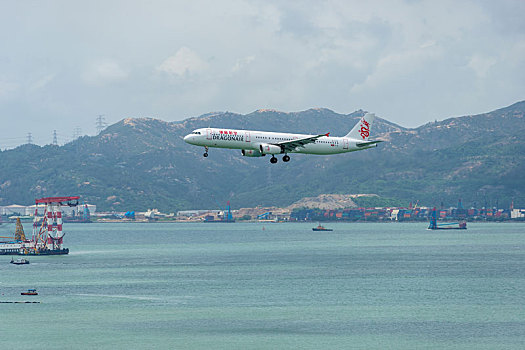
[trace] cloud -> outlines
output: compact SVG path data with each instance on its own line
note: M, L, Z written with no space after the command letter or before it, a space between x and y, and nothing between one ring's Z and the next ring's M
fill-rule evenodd
M431 65L442 57L442 52L440 48L432 44L425 43L419 47L411 50L403 50L389 54L378 60L376 65L363 82L356 83L351 87L351 92L361 92L368 89L375 89L384 84L396 83L397 79L402 79L413 73L424 69L425 66Z
M234 66L233 65L232 72L235 73L240 71L245 67L249 65L249 64L255 60L255 56L248 56L241 59L238 59Z
M470 68L473 69L476 74L480 79L486 76L491 67L497 63L497 59L493 57L478 55L476 54L471 57L469 63L466 65Z
M93 117L103 112L110 123L129 115L150 115L173 121L215 110L227 110L243 113L266 107L287 111L301 110L313 107L326 107L345 114L360 108L374 111L388 119L406 126L415 126L437 118L486 111L512 103L525 97L525 22L523 18L525 1L417 0L306 0L302 1L256 0L200 0L189 2L161 0L151 2L106 0L103 6L83 6L76 2L9 2L0 14L0 30L5 33L16 32L17 36L4 36L0 56L0 108L5 116L16 115L24 120L0 131L0 135L13 133L16 127L23 136L31 119L62 120L74 115L74 122L86 130L93 130ZM47 138L52 131L43 128L42 132ZM11 122L4 116L4 125Z
M2 80L0 80L0 98L8 98L14 92L18 89L18 85L15 84L8 81Z
M98 61L93 63L86 69L82 75L82 79L86 82L90 84L97 85L103 85L111 83L125 79L128 77L128 73L116 62L112 60L106 60L102 61Z
M41 89L45 87L55 78L55 74L49 74L42 77L36 81L30 86L30 90L34 91L37 90Z
M200 58L198 54L186 47L181 47L174 55L169 57L160 64L157 68L158 71L171 75L182 77L188 75L192 75L200 73L208 69L209 66L207 62Z

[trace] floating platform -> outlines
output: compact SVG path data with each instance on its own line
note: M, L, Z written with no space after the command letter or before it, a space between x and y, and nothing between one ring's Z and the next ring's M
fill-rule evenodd
M427 228L430 230L454 230L467 229L466 222L461 222L463 223L447 223L433 226L431 225Z
M8 255L29 256L52 255L65 255L69 254L69 248L51 249L43 249L37 246L36 250L33 241L19 241L17 242L6 242L0 243L0 255Z
M35 304L39 304L42 302L38 301L0 301L0 304L31 304L31 303Z
M444 223L438 224L437 221L437 213L436 208L434 208L431 214L429 227L427 228L430 230L452 230L467 229L467 225L466 221L453 223Z
M67 248L63 248L61 249L48 249L37 251L31 251L19 253L18 255L29 255L33 256L44 255L65 255L69 254L69 249Z
M35 200L35 212L33 218L33 230L31 238L26 237L20 218L17 218L16 227L14 237L1 237L5 240L0 241L0 255L16 255L27 256L50 255L65 255L69 254L69 249L62 246L64 234L61 207L63 205L74 206L78 205L78 196L72 197L48 197ZM38 204L44 204L44 211L41 219L38 215Z

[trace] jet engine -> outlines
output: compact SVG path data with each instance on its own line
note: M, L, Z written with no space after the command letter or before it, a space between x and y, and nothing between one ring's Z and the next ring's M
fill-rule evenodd
M246 150L242 149L244 150L241 151L243 156L250 157L258 157L265 156L265 154L264 154L258 150L252 150L254 149Z
M283 151L280 146L263 143L264 144L260 144L259 148L262 154L278 154L283 153Z

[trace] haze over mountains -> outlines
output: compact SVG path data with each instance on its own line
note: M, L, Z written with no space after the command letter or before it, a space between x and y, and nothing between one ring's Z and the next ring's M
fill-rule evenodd
M203 149L183 143L182 137L194 129L207 126L229 128L306 133L330 133L335 136L344 136L365 112L360 110L348 115L339 114L327 109L312 109L294 114L262 109L246 115L231 113L212 113L178 122L168 122L147 118L128 118L110 126L97 136L80 138L63 146L49 146L24 145L12 150L0 152L0 205L33 203L35 198L59 195L81 195L86 202L97 204L100 210L143 210L150 208L171 211L193 208L222 208L229 199L234 208L262 205L286 206L304 197L310 197L325 193L373 193L392 201L407 205L418 200L421 205L454 205L460 197L466 206L508 206L513 199L515 206L525 207L525 100L504 108L485 114L452 118L410 129L377 117L372 129L372 137L387 140L374 149L340 155L324 156L292 154L290 163L269 164L269 157L245 158L236 150L211 149L209 158L202 157Z

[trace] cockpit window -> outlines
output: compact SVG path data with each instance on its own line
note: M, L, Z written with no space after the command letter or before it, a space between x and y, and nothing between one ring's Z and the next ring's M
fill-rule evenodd
M201 135L201 132L194 131L194 132L191 133L193 134Z

